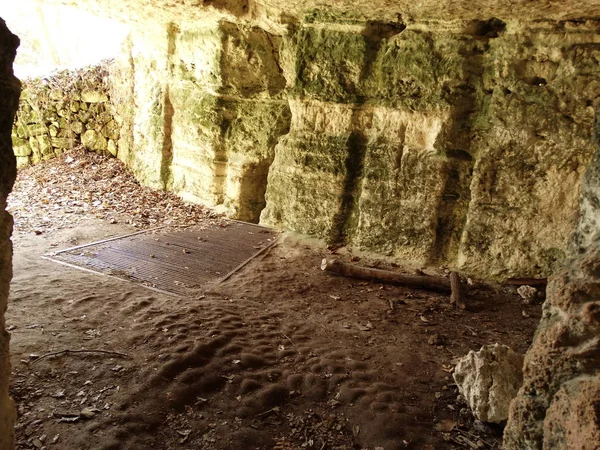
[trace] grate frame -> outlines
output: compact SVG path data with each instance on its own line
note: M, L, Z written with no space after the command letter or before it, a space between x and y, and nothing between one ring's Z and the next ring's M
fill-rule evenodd
M230 220L222 221L218 223L202 224L185 227L160 227L98 241L45 254L43 258L78 269L135 283L159 292L182 296L198 295L209 290L230 277L255 258L269 249L278 241L278 232L272 229L254 224Z

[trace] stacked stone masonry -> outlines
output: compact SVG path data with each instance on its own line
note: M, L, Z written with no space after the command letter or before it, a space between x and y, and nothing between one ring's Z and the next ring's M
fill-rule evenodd
M107 83L107 62L100 65L74 71L64 71L45 78L30 79L24 82L20 105L12 133L12 141L19 168L55 157L76 146L82 145L91 151L109 152L116 157L118 140L120 133L120 126L115 120L108 94L109 90Z
M480 278L547 276L565 258L568 242L576 224L581 181L593 152L591 137L594 99L600 95L600 38L596 21L503 22L494 18L486 21L365 22L310 15L270 31L248 23L221 21L198 23L182 22L133 32L113 70L111 83L120 125L119 155L146 185L174 191L186 199L221 207L233 217L321 237L329 241L419 264L445 264Z

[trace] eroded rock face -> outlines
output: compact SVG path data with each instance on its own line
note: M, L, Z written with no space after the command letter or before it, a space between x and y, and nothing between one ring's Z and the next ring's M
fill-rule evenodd
M13 426L16 417L13 402L8 396L8 391L10 371L9 344L9 336L5 329L5 321L4 316L6 308L10 281L12 274L12 246L10 240L12 228L12 217L5 211L6 205L6 198L12 187L16 174L16 160L12 150L11 135L11 130L18 104L20 89L20 83L13 75L12 66L19 41L8 29L4 21L0 18L0 449L12 449L14 437Z
M580 183L594 150L590 139L593 120L592 100L600 94L600 71L597 66L596 22L517 24L497 20L437 23L361 22L318 22L316 18L286 25L278 35L247 22L213 21L149 27L131 37L114 78L121 112L120 156L146 185L178 192L184 199L220 206L234 217L261 223L317 236L337 244L347 244L399 260L452 265L467 274L487 278L547 276L565 256L569 238L575 226Z
M562 271L554 277L548 287L547 299L543 308L543 316L534 341L525 358L524 375L524 384L511 407L509 422L505 431L505 448L518 450L539 449L594 449L599 441L600 429L600 331L600 239L583 256L570 260Z
M115 70L113 98L123 100L118 102L122 125L118 156L127 163L142 182L156 188L172 190L187 200L225 208L232 217L258 223L260 212L265 206L265 193L268 172L274 157L274 150L279 138L288 131L290 118L289 104L280 96L286 85L279 64L279 48L281 37L274 36L259 28L222 22L197 25L188 23L134 35Z
M573 239L573 255L560 272L554 276L548 287L546 301L543 307L543 315L533 343L525 358L523 386L511 407L509 420L505 433L504 448L512 450L565 449L596 449L600 440L600 235L596 226L600 212L600 205L597 201L600 184L600 147L588 172L583 190L580 223Z
M459 361L455 368L453 376L461 394L465 397L476 418L484 422L503 423L508 417L509 406L511 401L516 395L522 383L522 375L523 357L505 345L495 344L483 346L479 352L471 351Z

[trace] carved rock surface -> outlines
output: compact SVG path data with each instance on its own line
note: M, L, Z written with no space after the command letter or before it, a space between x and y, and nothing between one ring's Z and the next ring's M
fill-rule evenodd
M483 346L479 352L470 351L467 355L460 360L456 367L453 375L461 394L465 397L475 416L481 421L488 422L500 423L508 419L509 404L516 395L522 383L522 373L523 357L508 347L497 343L493 345Z

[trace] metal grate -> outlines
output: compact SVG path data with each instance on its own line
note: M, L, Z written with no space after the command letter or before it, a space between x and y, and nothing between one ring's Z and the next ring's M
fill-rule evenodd
M44 255L51 260L123 279L140 283L148 287L177 294L188 295L197 293L206 289L214 283L228 277L275 242L276 234L273 230L256 225L240 222L229 221L213 224L180 229L166 228L151 230L76 247Z

